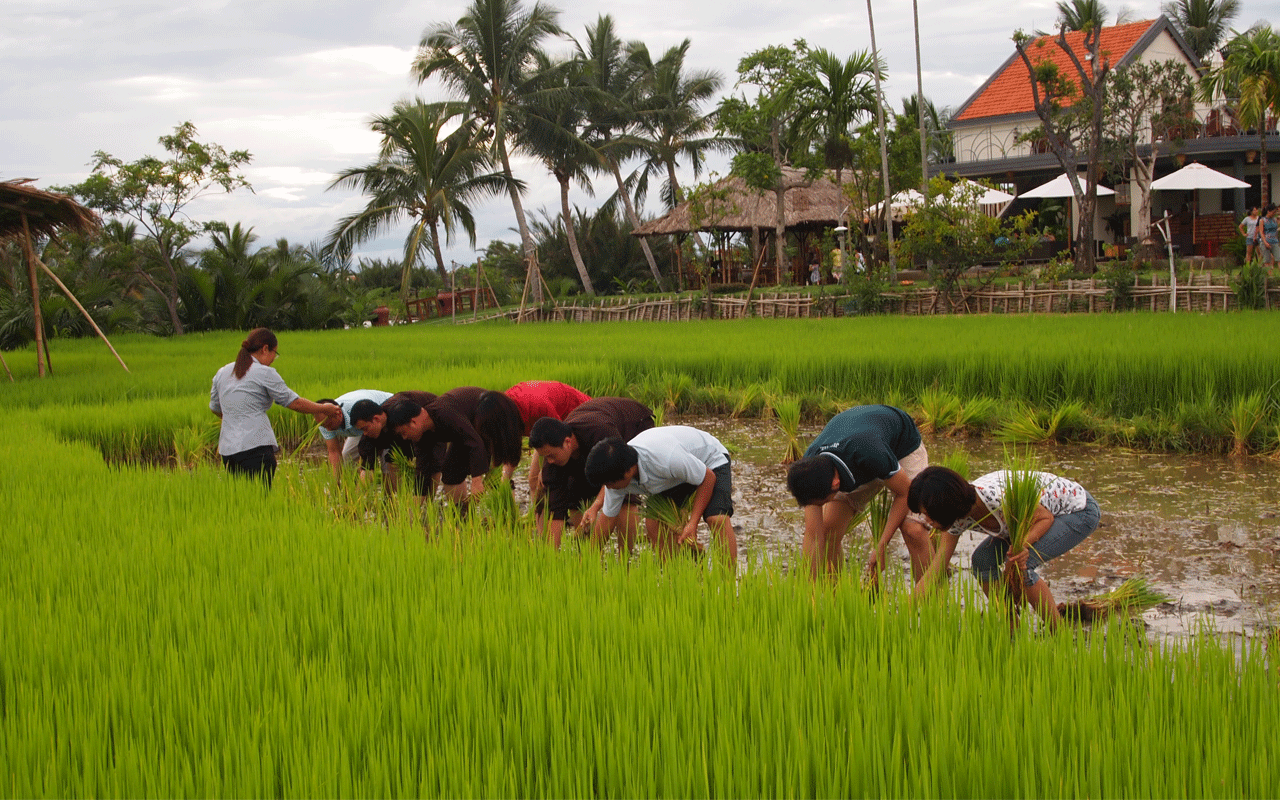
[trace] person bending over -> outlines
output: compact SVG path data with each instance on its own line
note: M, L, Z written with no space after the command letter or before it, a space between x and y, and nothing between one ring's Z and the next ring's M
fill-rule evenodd
M530 434L534 423L544 417L560 420L591 398L574 387L555 381L527 381L515 385L505 392L489 391L481 395L476 408L473 424L489 448L495 465L502 464L504 480L510 482L522 453L522 439ZM541 459L535 452L531 460L528 480L531 499L536 499L542 494L541 477Z
M542 516L550 517L542 524L547 537L559 548L566 522L590 530L604 502L604 488L587 481L584 468L587 455L596 444L611 437L627 440L653 427L653 411L646 406L629 398L603 397L587 401L568 414L563 421L548 416L537 420L529 433L529 445L543 462L540 481L547 491Z
M460 387L444 393L424 406L407 398L392 398L383 405L388 425L398 434L413 444L419 494L425 501L432 493L434 475L439 471L445 496L459 504L477 497L484 491L484 479L490 464L489 451L471 422L476 403L484 390L476 387Z
M414 445L397 434L386 422L386 414L381 405L370 400L360 400L353 405L350 412L351 424L363 433L357 448L361 469L362 481L366 471L372 470L380 464L384 472L391 470L390 453L397 452L407 460L414 460ZM401 397L422 406L428 405L438 397L434 393L415 391L405 391L394 394L383 403ZM419 495L429 494L430 483L417 486Z
M912 478L928 465L927 453L917 426L906 412L888 405L855 406L833 417L801 458L788 469L787 486L804 511L805 529L802 548L814 579L822 572L834 576L840 571L843 561L842 541L853 520L882 488L888 488L894 499L884 528L868 556L865 573L876 584L884 567L887 547L895 531L900 529L911 559L913 579L917 581L932 559L932 547L923 518L909 515L906 495Z
M1019 606L1024 598L1051 627L1061 619L1047 582L1041 580L1035 569L1075 547L1096 530L1100 521L1100 506L1079 483L1045 472L1033 472L1041 492L1024 548L1012 554L1003 508L1006 472L998 471L984 475L970 483L954 471L941 467L928 467L912 480L908 494L909 508L924 514L930 525L942 532L939 550L914 589L917 595L925 594L943 582L946 568L962 533L973 529L987 535L972 556L972 568L988 598L1003 564L1021 573Z
M353 424L350 415L352 409L357 402L364 400L379 404L390 398L392 393L376 390L356 390L344 394L335 399L322 399L319 403L336 405L340 410L339 414L317 414L313 415L320 428L320 434L326 445L327 457L335 479L340 478L342 461L354 461L358 459L359 445L363 435L361 430Z
M630 554L638 527L635 509L623 507L626 495L660 495L680 506L693 497L689 517L681 530L671 530L651 517L644 520L647 538L660 556L667 557L676 545L697 548L697 524L705 519L719 548L722 561L732 569L736 569L738 549L731 518L733 512L730 456L723 444L706 432L688 426L663 426L643 431L628 441L617 438L606 439L593 446L583 467L588 482L606 487L603 505L593 527L593 536L600 542L616 528L619 538L619 553L624 548Z

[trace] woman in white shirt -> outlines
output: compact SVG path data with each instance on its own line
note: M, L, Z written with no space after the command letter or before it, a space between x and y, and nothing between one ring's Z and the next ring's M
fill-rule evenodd
M924 514L932 526L942 532L941 545L915 590L923 595L940 581L962 533L973 529L987 534L987 539L973 552L972 565L985 593L989 595L992 584L1000 578L1001 565L1015 565L1024 572L1023 594L1045 621L1054 626L1059 620L1057 607L1047 583L1039 578L1035 568L1075 547L1097 529L1100 519L1100 508L1090 494L1076 482L1045 472L1033 473L1042 491L1024 548L1009 554L1010 543L1002 508L1006 472L1000 471L987 474L970 483L954 471L941 467L928 467L913 479L908 492L908 506L911 511Z
M342 415L341 409L332 404L318 404L301 397L290 389L271 365L278 356L278 341L274 333L266 328L257 328L243 341L236 360L218 370L213 379L209 409L222 420L218 449L229 472L263 479L270 486L277 464L275 456L278 445L266 411L275 403L303 414Z

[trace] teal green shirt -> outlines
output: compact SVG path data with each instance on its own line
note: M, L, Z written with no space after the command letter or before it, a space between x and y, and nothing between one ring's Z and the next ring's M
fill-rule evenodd
M835 459L841 480L841 491L849 491L877 479L886 480L898 471L900 460L921 446L922 439L916 424L906 412L885 404L853 407L833 417L805 452L806 457L822 455Z

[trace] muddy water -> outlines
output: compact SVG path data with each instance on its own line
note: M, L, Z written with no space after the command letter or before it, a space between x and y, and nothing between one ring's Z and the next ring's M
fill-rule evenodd
M1051 446L1034 450L1044 470L1077 480L1094 495L1103 510L1100 528L1081 545L1040 569L1059 602L1077 600L1109 590L1127 578L1141 575L1175 601L1146 613L1143 620L1154 634L1185 635L1204 622L1222 634L1254 633L1280 623L1280 464L1270 460L1140 453L1087 446ZM667 419L667 424L690 424L713 433L733 451L735 519L743 564L767 560L789 567L798 559L803 530L802 515L785 488L785 468L778 464L786 442L773 422L714 418ZM933 464L955 450L967 451L973 476L1002 467L1003 446L989 441L925 437ZM970 533L961 538L954 564L964 568L982 536ZM860 564L869 534L863 527L847 548L851 566ZM895 540L903 576L910 569L899 538ZM812 440L819 427L802 429L802 441Z

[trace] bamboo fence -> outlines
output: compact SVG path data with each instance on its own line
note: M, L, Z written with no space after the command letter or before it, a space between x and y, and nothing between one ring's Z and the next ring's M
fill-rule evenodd
M564 303L457 319L458 323L504 318L517 322L544 321L591 322L630 321L684 321L707 318L736 319L752 316L767 318L802 318L850 315L854 298L849 294L763 293L751 299L749 308L745 297L711 296L709 306L705 295L683 295L639 300L616 296L590 301L579 299ZM1112 288L1095 279L1041 283L1032 280L1008 286L960 290L948 298L931 288L881 294L885 313L906 315L963 314L1109 313L1117 310ZM1234 288L1226 283L1214 283L1211 274L1198 274L1186 282L1179 281L1174 302L1167 277L1154 276L1150 282L1135 283L1130 292L1131 308L1153 312L1168 311L1173 301L1178 311L1200 312L1229 311L1239 309ZM1266 309L1280 308L1280 286L1267 286Z

